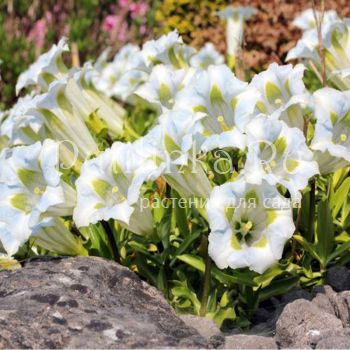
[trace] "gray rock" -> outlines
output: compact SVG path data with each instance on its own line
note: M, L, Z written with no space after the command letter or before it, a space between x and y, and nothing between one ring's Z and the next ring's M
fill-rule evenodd
M316 349L349 349L350 347L350 337L348 336L342 336L338 337L330 337L321 339L318 343L316 347Z
M342 336L345 331L341 320L334 315L326 312L310 301L299 299L285 306L285 307L276 324L276 340L279 346L283 348L314 348L322 338L334 336Z
M221 333L220 329L218 327L213 320L209 319L205 317L201 317L189 314L181 314L183 315L178 315L184 322L186 324L191 327L195 328L198 332L200 334L205 338L208 339L213 336L216 335L220 335Z
M218 327L213 320L203 317L187 314L178 315L185 323L185 324L196 329L201 336L207 340L210 347L216 348L223 344L225 340L225 338Z
M0 273L0 348L156 348L163 347L202 348L207 346L206 340L194 329L185 325L183 321L177 317L159 291L142 281L133 273L118 264L98 258L79 258L39 260L27 263L23 269L12 271L4 271Z
M350 291L345 291L340 293L336 293L331 286L325 285L327 286L320 286L314 289L318 292L312 301L312 303L316 305L324 311L334 315L342 321L344 328L350 327Z
M350 290L350 270L347 268L343 266L338 266L340 267L333 267L328 270L326 277L326 283L330 285L335 291L339 292L343 291Z
M274 340L274 338L254 335L235 335L227 337L223 348L226 349L277 349L277 346Z

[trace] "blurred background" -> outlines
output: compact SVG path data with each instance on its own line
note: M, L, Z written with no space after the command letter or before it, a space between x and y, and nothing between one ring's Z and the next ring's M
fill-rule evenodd
M288 50L292 48L301 35L300 31L292 25L292 21L302 10L311 7L311 0L242 0L238 1L210 0L166 0L162 1L150 0L0 0L0 70L2 79L0 83L0 109L5 109L11 106L15 100L15 85L18 75L28 67L39 55L47 50L63 36L69 37L72 50L71 58L76 65L90 59L95 60L105 47L110 45L115 52L127 42L141 44L148 39L176 29L183 35L184 41L198 48L208 41L213 42L220 52L225 53L225 27L213 13L229 4L255 6L259 13L248 22L245 37L243 63L246 68L257 72L272 62L282 63ZM334 9L342 16L350 16L350 0L326 0L326 9Z

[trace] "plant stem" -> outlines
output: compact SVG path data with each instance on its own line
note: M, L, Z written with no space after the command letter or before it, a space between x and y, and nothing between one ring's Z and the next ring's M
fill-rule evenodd
M315 198L316 184L316 180L314 179L312 179L311 184L310 196L309 218L308 229L309 241L311 242L314 236L314 231L315 211Z
M315 20L319 44L319 51L321 62L321 81L323 86L327 86L326 65L325 58L324 45L322 35L322 26L324 17L325 9L325 1L321 0L321 5L320 16L317 15L316 0L312 0L312 7Z
M211 272L212 262L210 257L208 253L208 237L205 235L203 235L202 242L205 246L205 254L206 252L205 261L205 269L203 281L201 304L199 314L203 317L206 315L207 311L207 307L210 289L211 283Z
M333 183L333 175L329 175L327 189L327 199L330 200L331 191Z
M113 231L110 226L110 224L106 221L102 221L102 225L106 234L111 247L112 255L114 261L119 262L119 258L118 249L113 232Z

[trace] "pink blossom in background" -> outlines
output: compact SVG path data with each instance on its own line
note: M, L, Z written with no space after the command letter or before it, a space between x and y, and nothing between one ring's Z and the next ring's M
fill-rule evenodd
M46 33L46 19L44 18L35 22L34 26L33 27L29 33L27 38L30 42L34 42L35 46L37 49L41 49L43 47Z
M119 22L119 17L115 15L108 15L104 20L102 24L102 29L109 33L112 33L118 24Z
M128 8L129 6L129 2L131 1L127 0L118 0L118 3L121 8Z
M131 13L131 17L134 18L145 15L149 8L148 4L146 3L141 2L137 3L131 3L129 9Z

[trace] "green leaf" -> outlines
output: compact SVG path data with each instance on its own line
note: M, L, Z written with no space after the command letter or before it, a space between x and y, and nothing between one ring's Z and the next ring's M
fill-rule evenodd
M189 235L189 230L188 226L187 213L184 203L185 203L185 199L180 196L175 190L172 190L172 194L173 198L176 198L175 209L175 213L176 223L182 235L187 236Z
M229 307L224 309L220 309L213 315L211 315L212 318L215 323L220 327L222 327L221 326L225 320L233 320L236 318L236 314L235 310L231 307Z
M332 209L332 214L333 218L336 218L340 210L344 204L347 200L350 189L350 177L348 177L339 187L338 189L332 197L331 195L330 206Z
M324 200L319 203L318 207L317 222L317 231L316 229L317 237L316 250L321 259L320 263L325 267L328 257L332 253L334 246L334 229L333 220L329 206L328 200Z
M254 278L254 280L257 286L259 286L259 288L264 288L269 285L272 281L274 279L279 275L283 273L284 271L280 266L278 263L270 268L261 275L258 275L258 276Z
M248 272L240 272L236 270L232 270L229 274L225 273L214 266L213 268L212 266L212 273L213 277L217 279L220 282L229 286L236 284L242 285L240 284L251 286L255 286L255 283L253 279L254 273L250 271Z
M327 264L334 260L343 254L343 253L348 252L349 252L350 248L350 241L348 241L340 245L328 256L327 260Z
M176 257L171 261L170 266L171 268L175 263L178 256L185 252L194 241L199 238L199 237L202 233L202 232L198 230L194 232L191 235L187 236L177 249L174 255Z
M321 262L321 259L319 255L317 254L315 245L311 243L310 243L303 237L299 235L296 234L292 237L315 259L320 262Z
M184 254L177 257L177 259L181 260L182 261L196 269L203 273L204 273L205 269L205 264L203 259L197 256L192 255L188 254Z
M275 281L272 283L267 287L263 289L259 292L259 300L260 302L268 299L272 297L282 295L286 293L298 284L299 280L299 276L292 276L288 278L285 278Z
M249 273L241 273L237 271L232 271L232 274L226 274L217 268L218 267L213 266L211 270L212 276L220 282L224 284L230 285L235 284L243 284L251 286L254 286L255 284L252 277ZM205 265L204 261L201 257L195 256L189 254L186 254L176 257L180 260L186 263L204 274L205 269Z
M93 225L92 224L87 227L80 228L79 230L84 237L84 238L88 239L88 243L84 246L88 249L90 255L104 257L108 259L112 259L113 255L105 232L100 224Z

